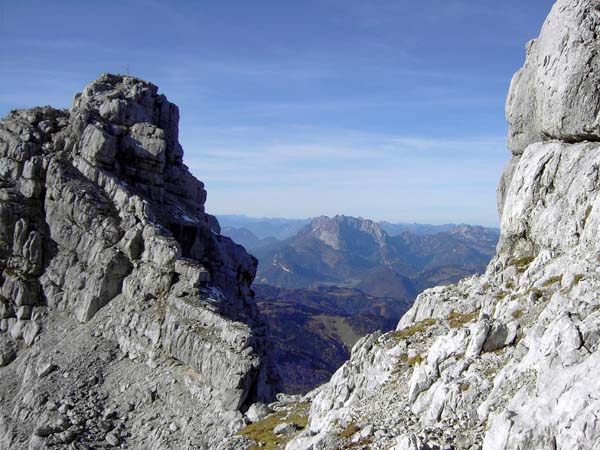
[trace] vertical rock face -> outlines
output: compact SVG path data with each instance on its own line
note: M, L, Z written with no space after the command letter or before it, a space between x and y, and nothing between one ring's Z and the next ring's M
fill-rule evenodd
M178 141L178 109L151 84L128 76L103 75L77 95L69 112L46 107L10 113L0 124L0 426L0 449L63 447L74 441L93 447L123 444L127 448L208 448L241 425L241 411L254 401L271 399L272 382L264 352L264 324L259 320L250 287L258 264L243 248L220 234L217 220L203 211L207 193L182 162L183 151Z
M530 144L553 140L559 140L569 143L600 140L600 57L597 51L600 26L600 2L586 0L558 0L554 6L543 26L539 37L527 43L527 56L525 64L513 77L506 103L506 116L509 123L508 145L514 157L507 165L498 188L498 204L501 216L507 188L520 156Z
M547 139L557 139L569 142L600 139L600 106L598 102L600 95L600 56L597 51L600 26L600 5L597 1L581 0L559 0L553 8L543 27L539 37L527 44L527 59L524 67L515 74L507 100L506 112L510 127L509 146L514 155L522 154L528 145Z
M288 449L324 449L369 442L374 448L405 450L458 449L509 450L600 449L600 377L600 263L598 259L600 226L600 59L600 2L596 0L559 0L554 6L537 40L528 43L526 64L514 77L507 103L507 116L510 125L509 144L513 156L499 182L498 202L501 213L501 236L497 253L484 275L472 277L452 286L434 288L424 292L400 322L396 332L367 338L356 345L351 360L334 375L331 381L306 397L312 400L309 427L289 444Z

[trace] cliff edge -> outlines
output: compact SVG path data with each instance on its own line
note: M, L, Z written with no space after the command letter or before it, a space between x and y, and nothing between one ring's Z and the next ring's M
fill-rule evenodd
M47 107L13 111L0 124L0 449L84 448L113 447L147 449L211 448L242 425L242 414L252 402L272 399L274 381L265 358L265 326L259 319L250 288L258 262L228 238L221 236L217 220L203 211L206 194L203 184L194 178L182 162L183 152L178 140L179 109L158 92L155 85L132 77L105 74L77 94L69 111Z
M506 111L509 124L509 147L513 155L498 185L498 204L501 215L501 236L496 255L483 275L466 279L455 285L430 289L419 296L394 333L369 335L354 346L352 357L328 382L305 397L311 404L308 426L287 445L287 450L349 448L409 450L458 449L473 450L600 449L600 377L600 262L598 258L600 226L600 58L600 2L596 0L559 0L554 6L538 38L527 45L526 63L512 80Z

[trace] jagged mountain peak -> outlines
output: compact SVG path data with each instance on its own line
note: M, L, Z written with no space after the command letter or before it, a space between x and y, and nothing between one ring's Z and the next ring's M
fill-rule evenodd
M497 241L497 233L486 234L485 230L474 227L468 235L452 235L445 232L418 235L407 231L400 235L390 236L376 223L370 220L343 216L328 217L324 216L313 220L295 236L262 248L255 248L255 254L260 259L258 279L261 283L284 287L302 287L333 283L345 286L357 286L374 295L410 299L423 289L440 283L454 282L469 274L482 271L494 252Z
M183 151L178 141L179 111L154 85L134 77L104 74L83 89L68 112L47 107L14 111L0 122L0 399L0 449L64 447L75 441L89 448L119 445L129 448L212 448L242 423L242 413L254 400L271 400L277 376L269 367L265 347L265 324L260 320L250 287L256 272L257 260L219 232L218 221L203 210L207 191L182 162ZM159 417L184 425L176 435L151 435L147 427L160 427ZM112 434L97 426L104 411L123 411L113 413Z
M336 250L342 250L357 244L358 241L363 241L365 246L369 244L365 241L372 241L372 243L381 247L385 245L388 237L387 233L376 223L371 220L341 215L337 215L333 217L321 216L313 219L305 229L305 233L310 233L323 242Z

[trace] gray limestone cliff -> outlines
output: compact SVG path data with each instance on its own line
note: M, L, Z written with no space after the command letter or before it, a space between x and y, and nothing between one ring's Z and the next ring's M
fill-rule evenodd
M250 286L256 271L257 261L220 232L216 219L203 211L206 194L203 184L192 176L182 161L183 152L178 140L178 108L157 91L157 86L129 76L103 75L76 95L69 111L46 107L11 112L0 124L0 449L87 448L175 449L211 448L242 425L242 414L253 402L271 400L275 383L265 353L265 327L258 315Z
M496 255L484 274L466 279L455 285L433 288L421 294L393 333L369 335L355 345L351 359L335 373L331 380L299 401L310 401L307 429L296 433L287 445L286 450L352 448L408 450L594 450L600 447L600 240L600 0L557 0L538 38L527 45L526 63L512 80L506 111L510 127L509 146L513 155L498 186L498 204L501 215L501 236Z

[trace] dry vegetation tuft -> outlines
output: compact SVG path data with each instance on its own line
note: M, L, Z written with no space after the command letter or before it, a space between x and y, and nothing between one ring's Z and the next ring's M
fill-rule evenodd
M390 336L399 340L408 338L413 336L417 334L426 332L429 328L438 322L434 319L426 319L407 328L390 333Z
M309 403L298 403L292 411L279 411L268 416L264 419L258 422L249 425L238 432L237 434L248 438L260 444L252 447L248 450L255 450L259 449L268 450L282 449L285 445L294 436L288 435L276 435L274 432L275 427L282 423L293 423L301 430L307 426L308 421Z
M458 328L475 319L479 316L479 309L478 309L468 313L460 313L453 310L448 317L449 322L451 328Z

